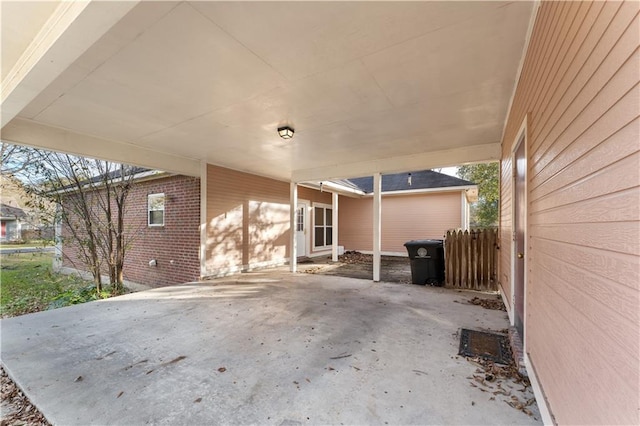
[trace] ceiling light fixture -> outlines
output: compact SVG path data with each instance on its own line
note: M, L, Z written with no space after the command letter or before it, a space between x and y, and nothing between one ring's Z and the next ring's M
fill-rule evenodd
M294 133L294 129L288 126L283 126L285 127L279 127L277 130L280 137L284 139L290 139L293 137Z

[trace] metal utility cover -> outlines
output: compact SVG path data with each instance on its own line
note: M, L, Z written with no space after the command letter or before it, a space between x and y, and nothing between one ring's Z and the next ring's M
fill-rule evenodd
M505 335L480 331L465 329L461 329L460 338L459 355L471 357L479 357L493 361L497 363L508 365L511 361L511 352L507 336Z

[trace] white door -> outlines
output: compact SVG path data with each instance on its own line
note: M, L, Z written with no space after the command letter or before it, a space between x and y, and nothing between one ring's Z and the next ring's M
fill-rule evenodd
M526 190L525 186L526 172L525 139L522 138L515 152L515 169L513 201L514 203L514 225L515 233L514 250L515 252L513 257L515 274L514 279L514 324L519 334L520 339L524 340L525 304L525 292L526 284L525 280L526 246L525 236L526 204Z
M296 216L296 234L297 256L299 257L307 255L306 238L308 224L307 223L307 204L305 203L298 202L298 206Z

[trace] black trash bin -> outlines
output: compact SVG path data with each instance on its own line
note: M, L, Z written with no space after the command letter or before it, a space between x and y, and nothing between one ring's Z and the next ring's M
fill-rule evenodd
M413 240L405 243L404 245L407 249L411 265L412 283L422 285L426 284L440 286L444 285L445 275L445 268L443 240Z

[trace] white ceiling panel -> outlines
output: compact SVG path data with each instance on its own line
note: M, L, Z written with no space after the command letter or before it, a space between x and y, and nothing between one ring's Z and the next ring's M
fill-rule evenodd
M290 79L297 79L321 72L384 49L394 47L406 41L454 23L466 21L487 11L487 4L467 2L456 5L450 2L237 2L230 3L218 2L193 2L195 7ZM495 2L490 8L497 8L504 4Z
M491 147L499 143L533 11L532 2L140 2L19 113L21 136L33 122L42 136L43 125L80 135L117 141L148 150L288 180L295 175L332 173L341 165L361 162L361 168L386 166L385 159L399 159L391 168L402 167L402 158L425 158L434 151L440 160L451 149L459 160L463 148L470 147L476 161L482 155L479 146ZM285 142L277 136L276 127L288 123L297 130L293 139ZM25 10L16 19L29 15Z

